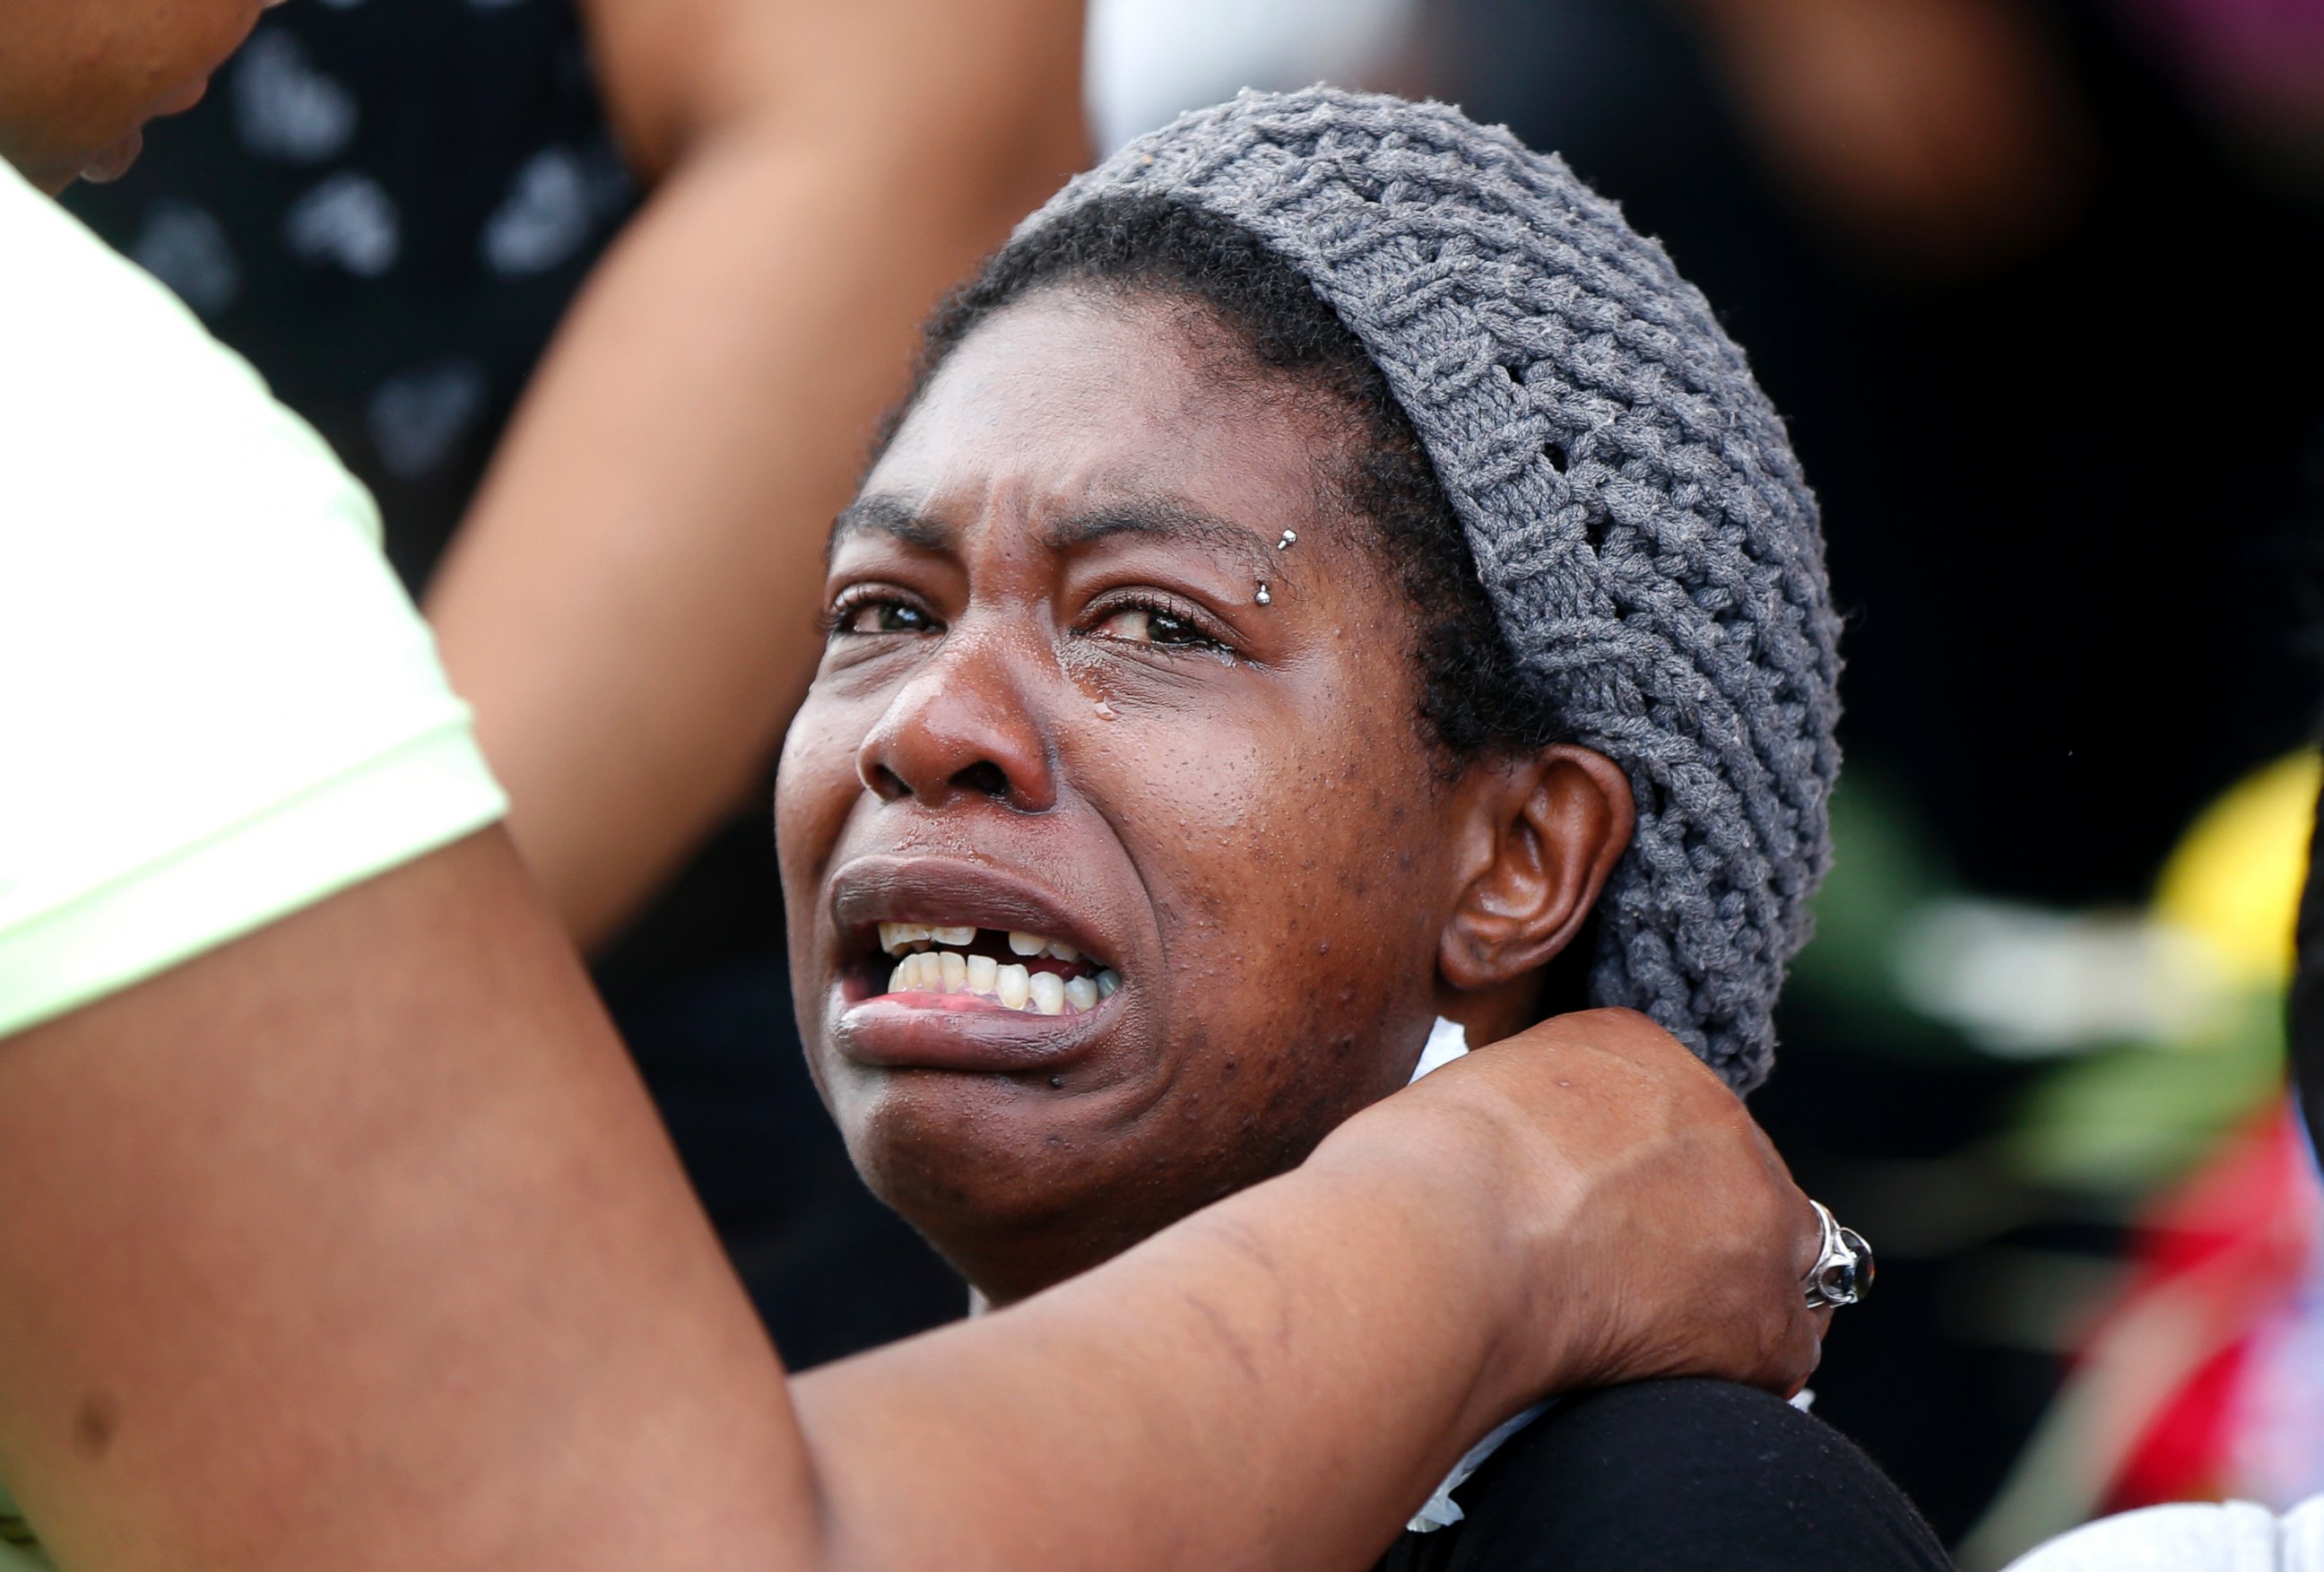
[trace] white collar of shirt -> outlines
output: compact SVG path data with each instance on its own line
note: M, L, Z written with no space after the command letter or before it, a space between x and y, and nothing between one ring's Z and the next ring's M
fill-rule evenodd
M1451 1495L1504 1443L1546 1410L1550 1405L1546 1401L1528 1408L1490 1432L1464 1456L1406 1527L1411 1532L1430 1532L1462 1521L1465 1513ZM1436 1019L1411 1077L1414 1082L1470 1052L1463 1026L1440 1016Z

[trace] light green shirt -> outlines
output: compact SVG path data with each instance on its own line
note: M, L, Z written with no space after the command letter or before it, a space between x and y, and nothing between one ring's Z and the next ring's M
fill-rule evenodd
M155 282L116 255L0 161L0 1040L110 994L470 833L505 811L420 619L383 561L374 505L319 439ZM0 1572L32 1566L14 1507L0 1494Z

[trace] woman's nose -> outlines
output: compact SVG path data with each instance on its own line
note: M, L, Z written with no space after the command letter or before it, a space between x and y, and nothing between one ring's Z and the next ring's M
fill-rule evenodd
M858 775L866 789L886 802L909 798L931 809L965 800L994 802L1021 811L1042 811L1055 804L1054 775L1047 735L1023 690L1021 661L1042 657L1008 648L1001 638L964 636L955 630L940 651L902 686L858 749Z

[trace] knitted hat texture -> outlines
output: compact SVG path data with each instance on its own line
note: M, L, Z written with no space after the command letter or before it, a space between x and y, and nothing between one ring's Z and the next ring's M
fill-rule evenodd
M1816 511L1780 420L1699 292L1562 162L1444 106L1317 88L1289 94L1248 93L1139 139L1070 184L1019 229L1020 239L1089 201L1122 194L1175 199L1237 223L1300 271L1365 346L1415 427L1461 522L1504 637L1575 738L1625 767L1637 802L1636 836L1601 898L1591 1000L1640 1009L1686 1042L1739 1092L1763 1081L1774 1057L1770 1012L1787 963L1810 935L1809 902L1829 863L1828 798L1839 770L1836 634Z

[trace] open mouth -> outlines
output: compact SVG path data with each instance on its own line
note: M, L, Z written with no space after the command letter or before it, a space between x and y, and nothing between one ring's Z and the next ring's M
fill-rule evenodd
M1091 1012L1120 988L1120 975L1083 954L1067 942L1036 933L956 925L882 921L878 924L880 948L896 961L885 982L886 995L986 1001L998 1008L1029 1014L1068 1016Z

